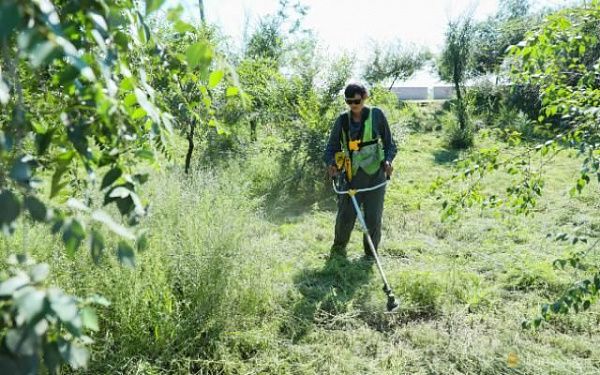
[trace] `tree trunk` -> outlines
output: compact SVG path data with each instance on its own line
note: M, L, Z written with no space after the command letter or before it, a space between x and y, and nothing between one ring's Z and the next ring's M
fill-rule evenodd
M457 103L457 115L459 123L459 126L461 130L465 130L466 128L465 109L463 105L463 99L461 91L460 82L459 77L455 76L454 77L454 84L456 93ZM455 68L455 72L456 70L458 68Z
M199 0L199 4L200 18L202 24L205 25L206 21L205 17L204 8L203 0Z
M255 142L257 140L257 136L256 132L257 128L257 118L256 120L255 118L250 120L250 133L251 141Z
M398 76L394 76L394 78L388 90L389 91L391 91L393 87L393 86L398 78Z
M189 168L191 163L191 159L194 147L194 136L196 125L196 119L192 119L190 126L190 130L187 137L188 143L188 150L186 155L185 164L185 173L188 174L189 172Z

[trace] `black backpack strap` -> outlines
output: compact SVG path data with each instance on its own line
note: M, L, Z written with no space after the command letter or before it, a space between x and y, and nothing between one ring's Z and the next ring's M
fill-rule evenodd
M346 112L341 114L342 127L342 131L345 135L346 136L346 140L350 141L349 134L349 125L350 119L348 113L349 112ZM340 136L340 140L344 138Z

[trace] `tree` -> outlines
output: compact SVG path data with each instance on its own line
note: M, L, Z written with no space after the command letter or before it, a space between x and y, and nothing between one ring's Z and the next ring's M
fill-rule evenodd
M198 0L199 2L199 6L200 18L201 22L203 25L206 24L205 11L204 3L203 0Z
M169 111L168 98L157 86L168 88L181 87L177 72L186 71L184 84L189 84L198 95L191 102L179 101L178 105L186 106L191 113L201 106L211 106L207 90L219 84L224 72L211 71L212 46L205 40L192 40L179 51L173 51L156 40L133 0L90 0L83 4L66 1L7 0L0 5L0 49L2 56L0 72L0 229L3 235L11 235L20 226L30 225L25 220L39 222L61 237L67 255L73 258L84 244L88 244L92 260L99 262L108 246L102 233L107 229L118 236L114 250L123 266L135 265L135 252L143 250L147 244L146 233L134 228L143 218L147 208L139 194L140 188L150 176L139 168L143 162L156 163L157 152L167 153L175 119ZM9 278L1 275L0 293L4 318L0 324L0 369L11 373L36 373L41 365L40 357L43 353L46 368L54 374L62 361L76 368L85 366L88 356L83 344L90 341L84 334L84 329L97 327L96 316L85 307L86 302L58 291L44 289L42 283L49 271L44 265L33 265L21 254L9 261L14 268ZM195 28L171 15L178 33L184 34ZM146 15L152 14L164 1L146 1ZM121 218L111 217L103 207L114 205ZM104 198L98 203L94 198L98 193ZM47 189L49 197L42 194Z
M481 22L473 24L473 44L478 47L472 51L471 65L469 69L471 75L494 73L498 74L500 68L507 54L507 48L512 45L516 44L522 40L527 32L540 22L540 17L537 15L531 15L529 11L530 7L528 1L524 1L510 0L512 1L501 2L498 13Z
M442 78L453 82L456 96L455 114L456 114L459 126L458 131L452 136L451 143L454 147L463 148L472 145L472 135L469 123L465 99L465 89L464 84L466 79L471 57L472 41L473 35L472 20L470 15L469 15L454 21L450 21L447 28L445 46L439 64L439 71Z
M530 2L527 0L505 0L499 3L499 9L496 18L502 21L508 21L518 19L523 19L527 17L529 13L530 9Z
M363 78L371 85L377 84L386 81L391 82L389 88L390 90L398 80L405 80L412 76L416 71L420 69L431 56L429 52L420 48L414 47L405 47L399 42L385 46L375 45L368 61L364 69Z
M267 58L276 62L278 66L283 63L281 59L285 53L294 47L292 43L294 35L301 31L306 31L301 29L301 20L306 14L307 8L298 2L291 6L289 0L279 0L279 7L276 13L268 15L260 19L257 26L250 37L245 47L245 55L249 58ZM292 15L287 12L291 7L293 11Z

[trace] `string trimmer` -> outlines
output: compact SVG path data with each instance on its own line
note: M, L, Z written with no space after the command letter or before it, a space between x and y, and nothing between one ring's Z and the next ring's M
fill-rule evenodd
M381 188L387 185L387 181L372 187L360 189L350 189L347 182L346 173L341 172L333 181L333 188L336 193L341 195L348 194L351 199L363 233L366 237L372 254L374 258L380 275L384 283L383 290L387 296L387 309L389 312L393 311L399 307L392 290L383 271L379 257L371 238L361 210L356 199L356 193L371 191Z

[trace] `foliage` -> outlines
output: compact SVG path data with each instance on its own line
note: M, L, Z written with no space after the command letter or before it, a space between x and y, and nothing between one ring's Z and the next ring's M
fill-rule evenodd
M464 18L449 22L446 34L446 40L439 66L440 76L444 79L452 81L455 90L456 100L453 110L457 117L459 128L459 139L463 139L467 142L454 143L461 146L469 147L473 142L467 138L473 133L470 129L469 119L467 111L467 104L464 98L465 94L464 84L466 77L471 56L471 52L473 35L472 21L470 16L465 16Z
M433 105L426 107L421 107L416 104L407 102L403 104L401 111L401 118L400 122L408 128L414 131L422 131L429 132L435 130L440 130L442 126L440 121L435 118L435 109Z
M21 215L45 224L56 234L60 233L67 254L72 257L85 242L93 258L98 263L108 245L99 229L103 226L122 238L115 243L115 253L123 265L133 266L135 250L143 251L147 244L145 231L134 232L126 226L137 225L148 209L138 194L139 188L149 179L149 173L140 168L141 162L155 164L158 151L167 153L175 120L169 112L168 98L155 88L178 87L178 73L183 66L188 72L182 83L196 88L194 101L183 101L190 113L200 106L211 106L208 91L220 82L224 72L211 70L212 48L207 40L184 42L172 51L155 39L134 1L121 1L89 1L85 7L69 1L10 1L2 3L0 94L3 116L0 126L0 225L6 235L28 222L18 220ZM88 358L79 347L72 347L74 359L68 357L71 343L63 341L57 344L74 367L83 366ZM41 325L39 330L26 330L27 355L32 355L32 345L38 345L46 331ZM180 10L168 15L179 35L194 31L193 27L179 20ZM161 7L162 1L146 2L146 15ZM109 215L104 206L114 206L123 219L118 220ZM44 346L45 355L54 355L55 344ZM34 296L36 305L46 297L39 290ZM47 298L71 298L51 292ZM71 335L79 337L78 331L71 329ZM104 197L98 203L98 192Z
M495 148L483 149L464 158L458 165L463 170L457 177L470 182L466 188L444 203L444 218L455 215L460 207L476 205L491 207L512 206L519 213L530 214L535 210L548 178L548 166L557 155L565 150L576 149L582 163L579 173L570 192L573 198L582 193L585 187L594 181L600 181L600 133L598 127L599 121L600 85L598 80L600 49L597 35L600 28L600 2L594 1L590 5L562 10L548 16L539 27L528 33L523 41L511 48L510 54L513 61L513 76L517 83L538 87L541 98L541 111L536 124L524 118L522 127L544 141L539 144L526 147L526 151L514 154ZM542 317L526 324L537 326L554 313L566 313L573 310L578 311L588 308L598 294L595 282L597 271L588 268L587 278L566 291L563 296L552 304L543 306ZM500 168L514 177L504 196L484 194L481 190L481 180ZM583 264L580 260L592 253L599 242L594 242L585 253L577 253L557 261L558 266ZM522 139L522 132L512 128L497 134L510 145L518 145ZM597 236L597 229L589 235ZM512 116L509 111L505 116Z
M600 42L598 38L600 27L600 2L594 0L589 6L564 10L548 16L540 28L528 34L526 39L510 52L517 60L515 75L518 79L539 85L542 98L542 111L537 121L545 125L546 146L557 144L561 146L566 145L578 149L583 161L578 178L572 192L580 192L594 177L600 183L600 79ZM592 299L598 294L598 288L595 282L598 277L597 272L593 279L584 280L566 293L564 297L554 303L551 308L545 306L542 310L542 316L547 320L549 312L566 312L572 309L576 311L588 308ZM546 121L560 115L561 123ZM574 258L570 258L571 264L580 264Z
M223 71L209 72L213 52L209 41L182 38L179 45L170 50L153 38L141 15L128 3L116 2L107 7L100 1L88 10L67 6L63 8L45 7L39 8L33 3L8 4L8 9L23 17L14 30L6 30L3 47L7 69L2 78L13 90L5 92L7 109L14 114L10 122L5 122L2 128L2 203L8 208L2 222L5 231L11 232L20 212L27 211L35 221L49 222L55 232L62 231L68 252L72 255L86 236L86 221L101 223L129 240L136 238L126 229L103 212L92 208L91 191L98 187L104 194L104 205L114 203L130 224L136 224L146 211L135 189L147 180L148 174L135 172L134 168L137 161L154 161L156 151L166 151L174 123L173 116L158 105L166 102L175 108L175 99L164 96L151 85L171 88L180 95L177 102L184 105L189 113L197 113L199 107L211 108L208 89L216 88L223 76ZM69 174L75 175L78 186L74 193L85 193L85 201L70 199L64 209L51 209L34 194L39 187L38 168L51 175L50 197L60 197L70 180L64 181ZM98 247L94 251L103 249L103 242L95 230L91 233ZM132 248L124 242L120 247L120 254L132 255ZM174 27L184 33L189 31L191 26L177 22ZM37 103L42 98L47 99L50 105L39 110ZM18 38L16 54L11 52L12 37ZM33 77L42 79L38 86L33 86ZM178 20L180 10L169 16ZM84 36L80 35L79 29L87 30ZM124 32L129 26L135 33ZM148 68L133 69L129 66L140 66ZM85 169L85 179L78 176ZM104 173L102 178L95 177L98 172ZM134 46L140 52L130 53ZM73 218L69 212L78 213ZM115 17L122 12L124 17Z
M471 126L466 127L464 128L459 125L461 124L454 121L446 126L448 133L448 145L453 149L465 149L469 148L473 146L474 138L473 130Z
M402 43L398 41L389 45L383 45L375 44L368 60L365 66L363 74L364 79L371 85L379 84L385 82L391 82L388 89L391 89L398 80L402 81L409 78L425 64L425 62L431 58L431 54L426 50L412 46L408 47L401 44Z
M85 335L85 331L95 331L99 330L97 314L90 304L97 303L107 306L108 302L103 298L96 296L83 300L67 294L55 287L45 288L44 283L49 274L49 266L44 263L36 263L23 256L13 256L8 259L9 268L0 275L0 309L3 318L0 324L0 370L6 374L37 374L44 368L51 374L59 373L62 363L67 364L74 369L85 368L88 362L89 353L85 346L93 342L91 338Z
M539 23L538 16L529 14L530 6L528 1L519 1L512 0L500 2L500 8L497 14L473 25L473 43L478 47L472 50L472 54L470 70L470 75L484 74L491 73L499 74L503 63L507 55L507 48L520 42L524 37L526 32L531 29L533 25Z
M301 27L302 18L306 15L307 8L298 2L290 6L290 0L279 0L279 6L277 12L266 16L261 19L247 42L245 48L245 57L249 58L268 59L278 66L285 64L286 55L295 47L293 43L289 43L292 39L291 37L298 32L302 32ZM288 14L290 7L293 11L293 14Z

